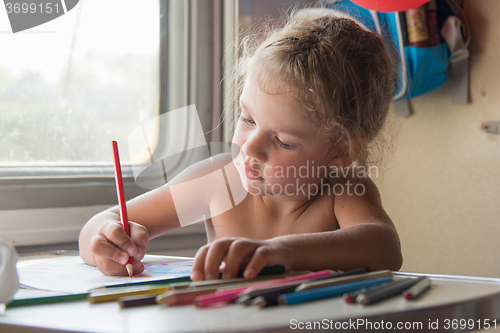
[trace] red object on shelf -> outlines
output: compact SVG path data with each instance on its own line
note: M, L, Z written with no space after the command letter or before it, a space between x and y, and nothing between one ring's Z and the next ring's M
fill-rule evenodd
M381 12L398 12L403 11L420 6L428 2L430 0L350 0L354 3L362 7L373 10Z

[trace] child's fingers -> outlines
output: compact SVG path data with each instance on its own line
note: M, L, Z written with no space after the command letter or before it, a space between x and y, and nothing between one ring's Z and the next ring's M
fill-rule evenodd
M139 261L134 260L133 263L133 275L137 275L143 272L144 270L144 265Z
M244 260L250 257L254 252L259 245L243 239L241 240L235 240L230 246L227 255L223 278L233 278L237 276L238 271L244 262Z
M270 266L281 264L273 254L270 247L266 246L261 246L255 251L250 261L246 267L244 271L244 278L253 278L259 274L261 270L265 267Z
M226 255L234 239L221 239L213 242L210 246L206 255L204 268L205 274L205 279L210 280L219 278L219 267Z
M124 229L120 224L116 223L108 223L104 228L103 233L106 238L114 244L124 251L128 253L129 256L134 256L137 252L137 248L132 240L126 233Z
M128 273L124 265L118 264L115 262L111 260L100 257L96 257L95 260L96 267L100 270L99 271L106 275L113 276L124 276L128 275Z
M91 248L91 252L94 254L95 262L99 258L104 258L102 259L110 260L122 266L126 264L128 260L129 256L126 252L117 247L110 243L106 237L102 235L95 235L91 240L90 244Z
M129 223L131 238L137 247L137 251L133 258L135 261L139 261L143 259L149 242L149 234L147 229L142 225L135 223L131 222Z
M105 275L128 275L125 266L129 257L127 253L109 243L103 236L96 236L92 241L92 250L94 254L94 261L98 269ZM139 261L133 260L133 271L134 275L141 274L144 270L143 264Z
M205 261L208 250L210 245L208 243L207 245L200 247L195 256L190 277L192 281L199 281L203 280L205 274L204 271Z

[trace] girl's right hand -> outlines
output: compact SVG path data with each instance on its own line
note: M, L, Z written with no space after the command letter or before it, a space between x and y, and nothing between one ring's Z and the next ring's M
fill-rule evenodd
M149 239L149 234L147 229L142 225L129 221L129 225L131 237L128 237L120 222L115 219L106 218L100 225L90 238L88 245L89 254L93 262L83 259L90 264L94 264L104 275L128 275L125 267L130 255L133 259L133 271L134 275L139 274L145 269L141 261L145 255ZM80 248L82 258L87 257L83 255L84 249Z

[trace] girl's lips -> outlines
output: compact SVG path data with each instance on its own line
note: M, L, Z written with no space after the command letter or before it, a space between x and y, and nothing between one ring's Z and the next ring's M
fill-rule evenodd
M256 172L250 168L244 165L242 165L243 170L246 177L252 180L263 180L263 177L259 176L259 173Z

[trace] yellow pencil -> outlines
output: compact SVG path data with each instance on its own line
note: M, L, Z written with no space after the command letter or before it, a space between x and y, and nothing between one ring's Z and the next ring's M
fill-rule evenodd
M167 285L162 285L158 286L142 286L132 287L116 288L99 290L95 290L91 292L87 298L89 302L94 303L99 303L106 302L115 301L122 297L151 294L157 294L159 295L168 291L170 287Z

